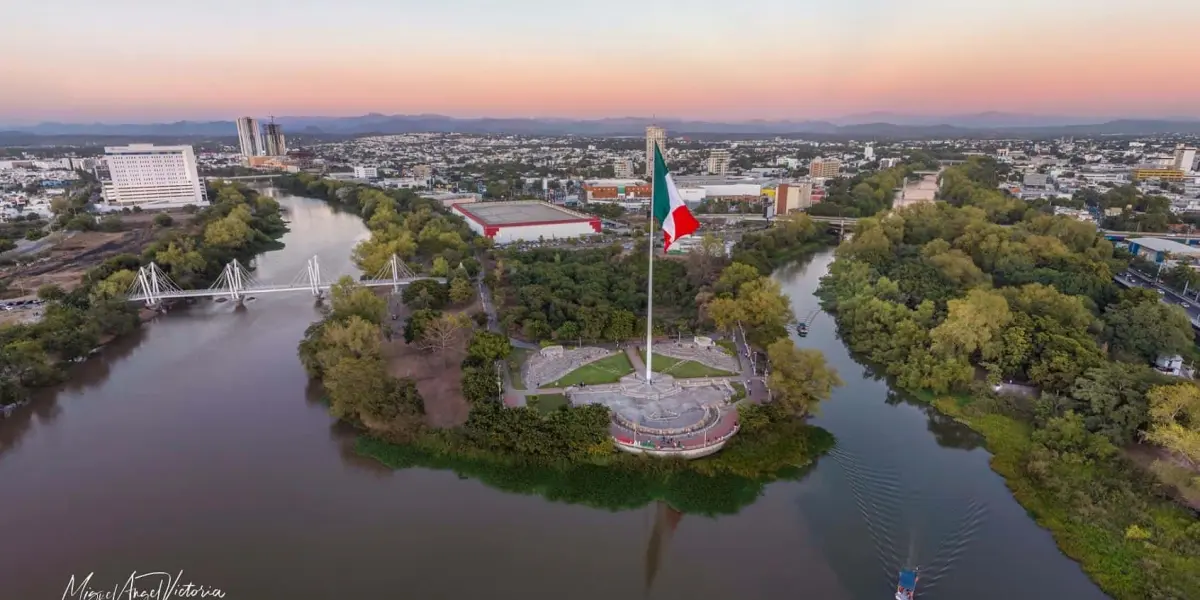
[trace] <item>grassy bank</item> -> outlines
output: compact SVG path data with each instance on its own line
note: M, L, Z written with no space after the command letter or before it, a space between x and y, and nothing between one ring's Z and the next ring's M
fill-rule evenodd
M1087 437L1083 431L1065 428L1049 436L1037 434L1032 426L989 408L990 401L948 396L933 397L933 406L983 435L992 454L991 467L1004 477L1015 498L1041 526L1051 531L1061 551L1081 563L1082 568L1105 592L1118 599L1141 600L1148 598L1200 598L1200 523L1195 515L1166 498L1160 485L1130 463L1103 439ZM1068 445L1083 446L1074 451L1066 449Z
M584 505L614 511L635 509L660 500L685 513L707 515L733 514L757 500L767 484L775 481L800 479L812 466L817 457L832 448L835 440L827 431L799 423L799 427L764 435L751 442L735 437L722 453L695 461L649 458L621 453L604 454L587 461L534 460L530 458L474 448L450 431L430 432L413 443L393 444L369 435L360 436L356 445L357 452L395 469L422 468L449 470L461 476L475 478L491 487L507 492L541 496L550 501ZM773 473L750 477L734 474L740 465L750 461L760 461L764 452L774 453Z

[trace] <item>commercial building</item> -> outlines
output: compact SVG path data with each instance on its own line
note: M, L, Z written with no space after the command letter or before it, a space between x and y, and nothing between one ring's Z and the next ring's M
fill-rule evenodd
M837 159L825 159L818 157L812 160L810 164L810 171L809 175L814 178L836 178L841 168L841 161Z
M730 165L731 157L729 150L721 149L715 149L711 151L707 161L707 172L711 174L723 176L727 174Z
M285 156L287 153L285 139L282 128L279 124L271 123L266 125L265 146L265 153L269 156Z
M629 178L633 177L633 163L631 159L627 158L618 158L613 161L614 176L618 178Z
M808 209L813 203L813 187L811 181L799 181L779 184L774 193L775 209L775 214L784 215L794 211L802 211Z
M619 204L627 210L635 210L641 207L648 206L652 197L652 186L644 181L635 179L616 179L612 180L593 180L584 182L580 198L584 203Z
M111 204L151 206L160 205L164 207L175 205L202 204L206 202L205 188L198 175L196 159L191 146L157 146L150 144L134 144L129 146L105 147L105 157L111 179L103 182L102 189L105 201Z
M353 167L354 178L365 179L374 179L378 178L378 170L376 167L362 166L357 166Z
M257 120L251 117L241 117L236 120L236 124L241 154L247 158L265 155L265 148L261 129Z
M1133 169L1132 175L1134 181L1139 181L1151 179L1157 179L1165 181L1183 181L1185 174L1183 170L1178 169L1151 167L1141 167Z
M1130 253L1158 263L1164 262L1168 255L1176 259L1185 257L1192 258L1200 257L1200 248L1165 239L1147 237L1149 238L1134 238L1128 239Z
M498 244L556 239L573 238L599 233L602 227L600 218L580 213L547 203L535 201L456 203L450 207L452 211L463 216L470 228L477 233L491 239Z
M654 153L655 145L657 145L664 154L666 151L666 130L660 127L653 125L646 127L646 168L645 172L648 177L653 177Z
M1187 147L1181 144L1176 147L1174 158L1174 168L1185 172L1191 172L1196 162L1197 154L1197 149L1193 147Z

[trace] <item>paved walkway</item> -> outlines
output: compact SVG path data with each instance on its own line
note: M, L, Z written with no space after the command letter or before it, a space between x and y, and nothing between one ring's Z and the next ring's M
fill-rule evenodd
M761 403L769 400L765 376L755 374L752 365L752 352L740 328L730 337L735 342L741 371L736 377L718 378L741 382L746 387L747 395L745 401ZM518 390L513 387L508 369L503 369L504 397L505 404L509 406L527 406L526 398L531 395L565 393L561 388L533 390ZM498 316L490 289L483 282L482 269L476 279L482 305L488 317L488 330L498 333L502 333ZM639 344L635 342L619 343L598 343L591 346L614 350L622 346L636 373L645 373L646 366L638 352ZM513 347L537 351L541 349L539 345L517 339L510 336L509 340Z

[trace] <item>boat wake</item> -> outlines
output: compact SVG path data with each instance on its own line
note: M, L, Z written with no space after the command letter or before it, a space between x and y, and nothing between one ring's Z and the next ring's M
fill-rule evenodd
M898 569L920 566L922 591L932 588L949 573L974 540L986 517L986 506L976 500L933 494L906 485L898 470L887 466L870 466L850 452L835 447L829 455L840 467L871 541L882 576L893 584ZM928 516L940 519L956 513L962 515L950 524L927 523ZM941 533L948 525L953 528Z

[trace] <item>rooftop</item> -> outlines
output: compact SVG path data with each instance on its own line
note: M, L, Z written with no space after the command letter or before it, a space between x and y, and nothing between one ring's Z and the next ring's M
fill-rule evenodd
M534 201L517 201L515 202L488 202L454 205L454 209L483 224L493 226L546 223L572 221L585 221L594 218L589 216L546 203Z
M1188 256L1200 255L1200 248L1193 246L1189 246L1175 241L1158 238L1148 238L1133 238L1126 240L1131 244L1136 244L1142 247L1155 251Z

